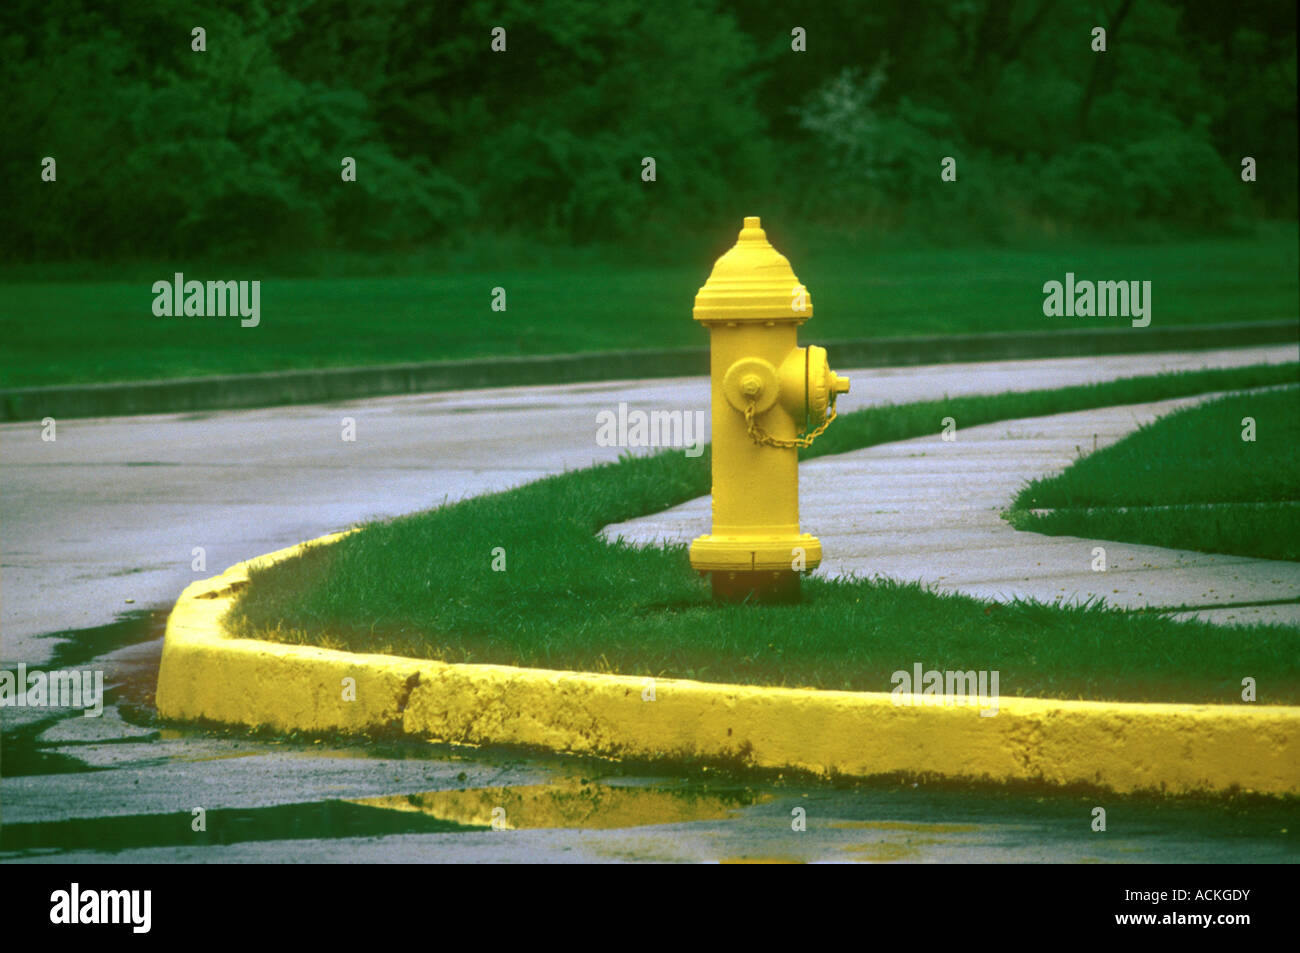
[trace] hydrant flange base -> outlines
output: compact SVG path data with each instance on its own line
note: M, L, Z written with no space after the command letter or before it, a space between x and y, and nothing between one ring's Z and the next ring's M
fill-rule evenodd
M692 541L689 551L690 564L694 570L705 572L734 571L811 571L819 566L822 558L821 541L809 533L795 535L754 536L705 534Z

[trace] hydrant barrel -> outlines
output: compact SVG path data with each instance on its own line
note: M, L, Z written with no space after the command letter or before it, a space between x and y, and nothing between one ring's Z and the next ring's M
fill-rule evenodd
M796 325L750 328L742 326L713 333L711 348L713 471L713 532L726 535L798 534L797 452L778 451L756 443L747 434L741 409L726 397L726 378L730 368L757 360L767 365L761 373L746 375L759 380L758 402L759 406L779 388L776 372L785 356L796 347ZM773 438L788 440L796 437L796 422L789 414L768 412L764 417ZM719 480L718 463L723 462L724 478Z
M755 595L761 601L781 601L798 597L799 574L818 567L822 554L820 540L799 530L797 449L808 445L834 418L835 397L848 390L849 382L829 369L824 348L797 346L797 328L813 314L811 298L785 258L770 245L757 217L746 217L736 245L719 259L695 299L694 317L710 330L713 455L713 531L691 542L691 566L713 576L715 598L742 599Z

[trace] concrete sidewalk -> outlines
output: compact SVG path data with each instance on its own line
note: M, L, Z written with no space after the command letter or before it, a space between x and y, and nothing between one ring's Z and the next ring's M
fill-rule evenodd
M1097 599L1123 607L1171 607L1191 609L1178 615L1226 624L1277 622L1300 625L1300 563L1215 555L1109 541L1018 532L999 516L1029 479L1061 472L1082 454L1110 445L1155 418L1215 396L1204 396L1001 422L958 430L950 443L934 435L810 461L801 465L802 527L822 539L826 555L819 573L833 577L881 575L1001 602L1018 598L1073 603ZM685 542L710 529L710 497L700 498L666 512L604 528L605 535L643 544L660 541ZM1092 571L1095 546L1105 548L1106 572ZM1257 605L1278 600L1293 600L1284 605Z

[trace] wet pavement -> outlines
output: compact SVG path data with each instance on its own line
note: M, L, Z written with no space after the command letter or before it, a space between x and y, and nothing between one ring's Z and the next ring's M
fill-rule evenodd
M184 585L236 562L373 517L394 515L616 457L623 449L595 445L596 414L622 403L671 411L707 408L707 380L691 379L423 395L309 407L61 422L56 443L41 443L37 424L0 425L0 524L3 528L0 657L4 665L102 671L108 691L102 717L44 707L0 708L0 862L545 861L1295 862L1296 802L1167 800L890 780L854 785L778 775L735 775L705 766L663 767L394 741L253 736L238 728L160 725L152 699L166 615ZM1063 385L1171 370L1296 359L1295 346L1225 351L859 371L845 410L880 402ZM357 422L357 442L339 440L345 416ZM1106 831L1092 831L1097 807L1106 810ZM205 549L206 570L192 566L196 546Z

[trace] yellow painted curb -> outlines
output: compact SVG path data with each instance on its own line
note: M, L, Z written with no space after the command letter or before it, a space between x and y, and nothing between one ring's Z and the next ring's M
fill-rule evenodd
M651 694L643 677L441 662L348 652L230 637L219 623L252 567L293 557L309 546L333 542L343 534L335 534L245 562L185 589L168 620L156 698L161 716L313 732L395 729L422 739L479 745L524 745L560 752L610 757L729 760L759 767L800 769L823 775L862 777L903 773L959 779L1089 785L1121 793L1147 791L1175 794L1236 791L1280 795L1300 793L1300 707L1083 702L1001 697L996 716L982 717L976 707L899 706L890 694L758 687L657 678ZM345 700L345 679L355 679L355 700Z

